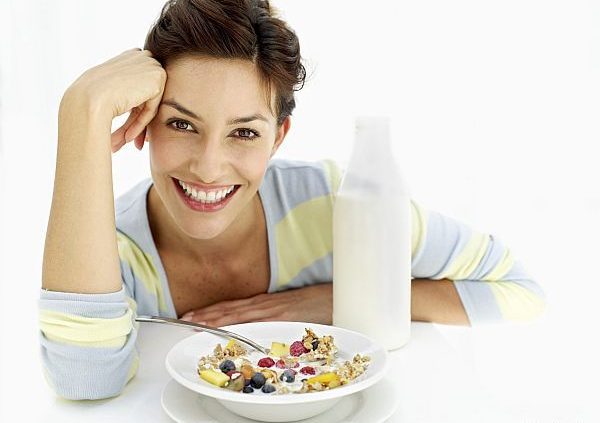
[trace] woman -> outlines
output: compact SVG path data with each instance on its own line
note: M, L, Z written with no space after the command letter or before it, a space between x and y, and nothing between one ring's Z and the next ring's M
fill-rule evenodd
M84 73L66 92L60 105L58 153L54 193L45 247L40 307L42 353L49 381L60 395L76 400L116 396L137 370L135 314L163 315L218 325L265 320L299 320L330 324L332 307L331 270L331 211L341 171L331 160L313 163L271 159L290 131L295 89L302 86L305 78L297 37L271 10L267 1L252 0L182 0L168 2L147 37L145 50L132 49ZM455 324L474 324L491 320L529 319L543 310L543 294L499 241L434 212L427 212L413 201L412 319ZM110 149L114 153L131 139L139 150L149 143L152 176L113 203ZM132 111L122 127L110 134L112 118Z

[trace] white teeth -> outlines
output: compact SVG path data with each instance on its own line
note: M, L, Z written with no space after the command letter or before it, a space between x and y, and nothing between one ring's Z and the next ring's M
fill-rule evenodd
M178 181L179 185L180 185L188 197L200 202L205 203L215 203L223 199L225 196L233 191L235 187L233 185L225 189L209 191L197 190L194 188L179 180Z

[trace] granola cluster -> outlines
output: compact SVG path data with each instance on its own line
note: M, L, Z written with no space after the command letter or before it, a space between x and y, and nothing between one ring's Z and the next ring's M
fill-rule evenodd
M338 367L337 372L340 378L341 383L345 384L355 379L362 374L363 374L370 363L370 357L366 356L361 356L360 354L356 354L351 362L350 361L346 361Z
M227 345L223 348L221 344L217 344L213 351L213 355L203 356L199 359L198 366L203 368L212 367L218 367L220 362L227 358L233 359L241 357L247 354L246 348L239 343L234 341L235 340L230 340Z
M302 361L314 361L324 359L331 361L337 353L337 348L334 343L334 337L327 335L319 338L311 329L305 327L305 334L302 339L302 344L307 351L302 356Z

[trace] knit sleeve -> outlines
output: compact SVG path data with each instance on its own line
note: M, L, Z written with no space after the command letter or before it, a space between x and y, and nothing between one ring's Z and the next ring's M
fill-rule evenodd
M135 323L136 304L124 286L119 292L103 294L79 294L41 290L39 304L39 316L41 351L44 373L49 384L59 396L69 399L98 399L112 397L118 395L137 370L138 358L135 346L137 334L137 323Z
M539 316L545 308L545 295L541 288L528 274L523 266L513 255L510 249L498 238L489 234L481 233L454 219L433 211L428 211L413 201L412 206L412 274L413 278L446 279L453 281L472 326L489 322L512 321L527 321Z

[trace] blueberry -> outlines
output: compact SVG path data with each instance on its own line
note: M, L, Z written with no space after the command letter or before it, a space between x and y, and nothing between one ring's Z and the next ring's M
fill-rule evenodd
M294 382L295 378L294 372L288 369L289 370L285 370L280 376L279 378L282 382L283 381L290 383Z
M224 361L220 363L219 368L223 373L227 373L228 372L236 369L235 364L233 361L229 360L224 360Z
M262 392L267 393L271 393L275 391L276 389L273 385L269 384L265 384L262 388Z
M319 343L319 341L317 340L313 340L312 343L312 350L315 351L317 350Z
M250 386L251 386L258 389L264 386L266 381L266 380L265 376L261 373L257 372L252 377Z
M245 386L242 391L244 393L250 393L254 392L254 389L250 386Z
M250 386L251 382L251 379L245 379L244 387L245 386Z

